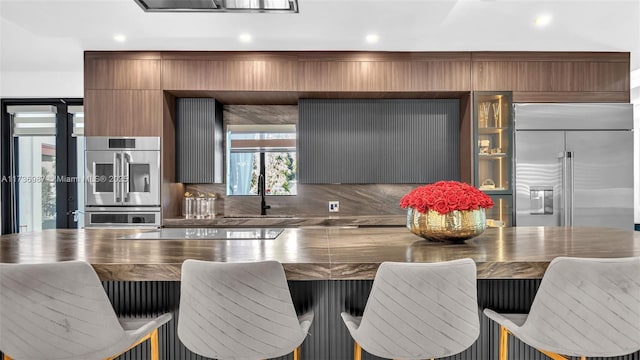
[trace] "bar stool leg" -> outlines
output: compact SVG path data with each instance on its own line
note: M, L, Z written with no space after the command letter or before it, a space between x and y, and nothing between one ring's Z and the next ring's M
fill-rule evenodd
M295 347L293 354L294 360L300 360L301 354L301 350L300 346L296 348Z
M356 342L354 340L354 360L361 360L361 349L360 345Z
M500 326L499 349L499 360L507 360L508 356L508 333L507 329L503 326Z
M151 356L151 360L159 360L159 351L158 330L157 328L151 333L150 340Z
M554 360L567 360L569 359L565 357L556 353L551 352L539 349L537 349L537 350L550 358Z
M3 356L3 360L13 360L12 358L5 354Z

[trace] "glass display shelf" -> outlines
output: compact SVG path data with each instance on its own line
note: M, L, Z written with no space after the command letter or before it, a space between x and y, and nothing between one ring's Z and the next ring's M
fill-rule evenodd
M477 155L481 158L479 159L495 159L508 157L506 153L496 153L490 154L480 153Z
M494 206L491 208L486 210L486 219L487 227L508 227L513 226L513 204L511 195L491 195L491 197L494 202Z
M474 152L474 185L492 197L496 203L496 209L488 211L488 219L494 219L499 226L512 226L513 215L511 210L513 177L513 132L512 109L512 97L510 92L474 92Z
M503 132L511 129L507 127L486 127L482 128L478 128L478 133L481 134L499 134Z

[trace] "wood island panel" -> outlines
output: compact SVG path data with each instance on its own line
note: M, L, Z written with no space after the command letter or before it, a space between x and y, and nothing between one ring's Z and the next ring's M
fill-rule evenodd
M112 230L102 229L80 230L47 230L40 232L4 235L0 237L0 263L36 263L72 260L85 260L92 264L102 280L141 281L180 281L180 266L185 259L234 262L240 261L276 260L282 262L290 280L321 280L372 279L379 264L385 261L414 262L435 262L470 257L477 263L479 279L540 279L552 259L559 256L608 258L640 256L640 232L604 228L520 227L487 229L482 235L461 244L445 244L428 242L412 234L404 227L315 227L285 229L279 237L273 240L133 240L120 238L144 230Z

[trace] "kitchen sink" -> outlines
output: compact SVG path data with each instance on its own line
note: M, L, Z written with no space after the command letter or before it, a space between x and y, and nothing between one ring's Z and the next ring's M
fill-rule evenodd
M283 230L283 228L163 228L160 229L134 234L123 237L120 239L143 240L212 240L274 240Z

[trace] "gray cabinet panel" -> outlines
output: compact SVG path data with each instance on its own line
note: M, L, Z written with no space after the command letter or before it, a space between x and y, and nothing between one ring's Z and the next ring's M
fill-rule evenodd
M428 183L440 180L459 180L459 99L300 99L299 104L298 146L299 162L299 178L301 183Z
M206 98L176 98L176 178L178 182L187 183L223 183L223 140L222 117L222 105L214 99Z

